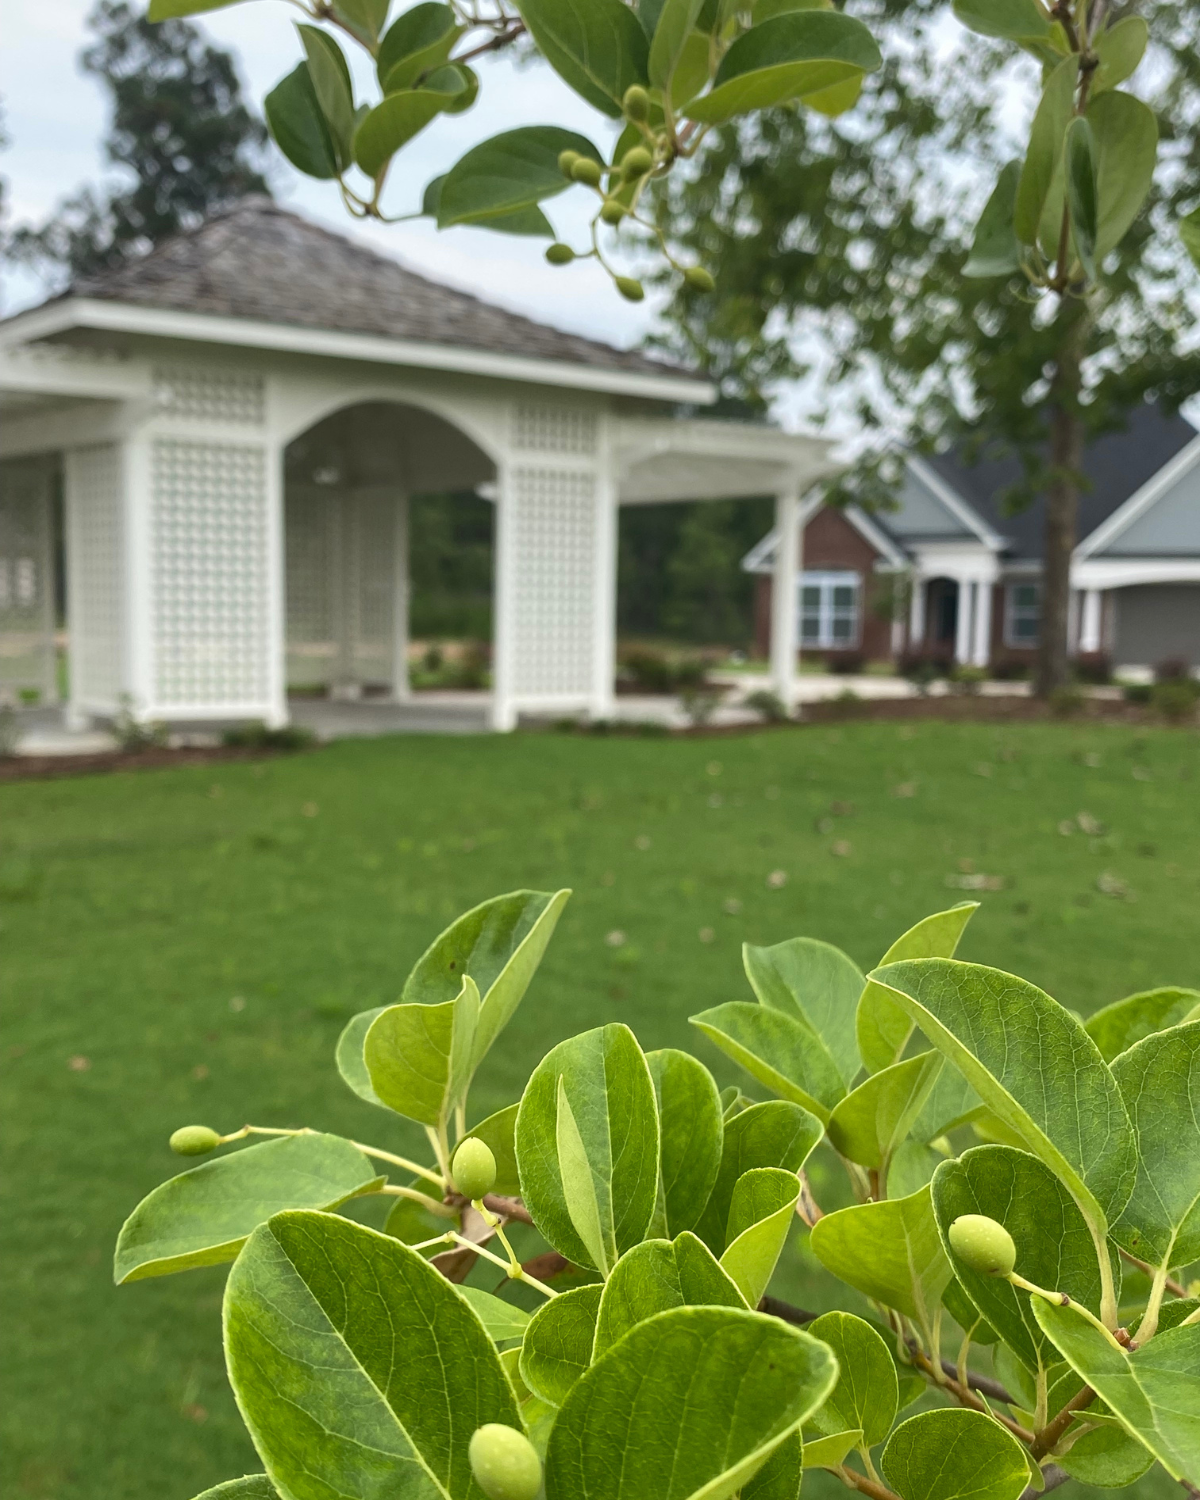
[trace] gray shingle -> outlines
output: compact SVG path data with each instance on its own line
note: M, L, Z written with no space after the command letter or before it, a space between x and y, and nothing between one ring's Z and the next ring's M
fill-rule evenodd
M691 371L544 325L413 273L388 258L283 209L265 197L254 196L165 243L131 265L76 283L70 294L166 309L369 335L645 374L702 378Z

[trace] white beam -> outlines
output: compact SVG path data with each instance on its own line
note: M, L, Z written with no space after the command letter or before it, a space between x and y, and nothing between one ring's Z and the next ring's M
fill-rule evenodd
M796 676L799 645L799 581L801 569L802 524L798 494L793 491L776 497L775 528L777 539L774 562L771 605L770 666L775 691L790 712L796 697Z
M401 492L396 499L395 516L394 570L395 584L393 600L393 661L392 684L393 697L399 702L408 702L411 696L408 662L411 587L410 583L409 500L407 493Z
M979 580L974 586L975 601L972 664L978 667L987 667L990 657L993 588L991 584Z

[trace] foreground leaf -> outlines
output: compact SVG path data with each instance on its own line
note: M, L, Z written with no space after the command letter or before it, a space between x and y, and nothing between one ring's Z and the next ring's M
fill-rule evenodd
M849 1087L861 1065L855 1031L856 1008L865 982L862 972L845 953L830 944L807 938L797 938L768 947L743 946L744 969L760 1004L793 1016L808 1024L819 1034L835 1064L844 1088Z
M196 1497L195 1500L278 1500L278 1493L266 1475L256 1474L228 1481L206 1490Z
M1085 1023L1085 1029L1096 1043L1104 1059L1111 1064L1118 1055L1153 1033L1176 1025L1189 1018L1191 1012L1200 1009L1200 990L1172 986L1135 994L1107 1006L1093 1014Z
M929 1186L906 1198L860 1204L822 1216L811 1233L811 1248L828 1270L854 1288L915 1320L927 1330L953 1272L943 1250L933 1213Z
M1013 1133L1065 1183L1099 1238L1119 1215L1130 1195L1136 1170L1136 1140L1116 1081L1080 1022L1036 986L995 969L948 960L934 959L890 965L871 976L889 987L925 1035L971 1083L985 1103ZM1070 1089L1060 1087L1063 1079L1074 1080Z
M520 1308L476 1287L459 1285L457 1290L477 1314L489 1336L495 1343L522 1338L530 1321L530 1315Z
M330 131L320 107L307 62L302 62L265 96L264 112L271 135L286 158L302 173L320 180L334 179L339 171L337 151Z
M936 1052L928 1052L876 1072L836 1105L827 1124L827 1133L831 1143L842 1156L869 1169L885 1170L923 1108L944 1066L942 1057Z
M600 162L602 156L588 138L555 126L533 126L508 131L483 142L469 150L442 179L437 201L437 221L439 229L464 222L486 225L532 209L538 204L572 186L557 164L560 153L569 149Z
M996 186L986 204L977 225L970 255L963 268L963 276L970 278L987 278L1011 275L1021 267L1021 246L1014 228L1014 217L1018 182L1021 170L1019 162L1006 163L1001 170Z
M1036 0L954 0L954 15L967 27L978 34L1019 42L1047 36L1050 32L1051 22L1042 5Z
M114 1258L114 1280L117 1284L233 1260L251 1231L284 1208L333 1209L383 1182L361 1151L341 1137L313 1132L275 1139L215 1158L160 1185L138 1205L120 1230Z
M736 1492L824 1399L836 1380L836 1362L826 1345L774 1318L735 1309L684 1307L661 1313L638 1325L595 1364L571 1391L551 1435L546 1458L546 1500L645 1500L651 1496L670 1496L672 1500L722 1500Z
M376 1093L372 1085L363 1054L363 1049L367 1032L375 1019L389 1007L381 1006L358 1013L347 1024L341 1033L337 1043L335 1057L338 1070L345 1082L361 1098L384 1109L389 1108Z
M1032 1372L1055 1361L1045 1348L1045 1337L1033 1315L1029 1294L998 1278L979 1274L965 1265L948 1244L949 1225L962 1214L980 1214L995 1219L1009 1231L1017 1248L1016 1271L1037 1285L1066 1292L1097 1315L1100 1310L1101 1285L1094 1244L1084 1217L1068 1192L1044 1163L1027 1153L1004 1145L986 1145L967 1150L959 1159L942 1162L933 1178L933 1206L942 1239L955 1274L973 1305Z
M903 1500L1017 1500L1030 1480L1024 1448L989 1416L972 1410L943 1408L918 1414L898 1426L881 1454L881 1469L888 1482Z
M462 1102L471 1080L473 1051L480 1012L479 993L471 976L464 976L457 998L442 1004L399 1004L385 1008L369 1026L364 1041L364 1063L374 1092L385 1105L405 1117L433 1127L444 1125L456 1105Z
M377 77L385 93L413 87L423 73L441 66L447 62L454 44L461 32L451 6L425 1L402 13L387 31L380 46L376 60Z
M740 1493L742 1500L797 1500L803 1477L804 1446L800 1433L794 1432L779 1445L753 1477L745 1483Z
M464 1138L476 1138L484 1141L491 1150L496 1162L497 1174L492 1192L506 1196L516 1196L521 1191L516 1159L515 1126L519 1104L513 1104L485 1119L469 1130Z
M593 1352L596 1359L639 1323L674 1307L708 1305L745 1307L746 1301L726 1269L716 1260L702 1241L685 1231L675 1241L645 1240L622 1257L602 1291Z
M1099 214L1096 155L1096 145L1091 126L1086 118L1076 118L1069 123L1065 139L1065 166L1066 196L1074 248L1086 276L1094 282L1096 275L1096 256Z
M756 1307L767 1288L785 1244L799 1196L800 1184L795 1174L778 1168L760 1168L747 1172L736 1182L732 1198L726 1234L727 1247L721 1257L720 1265L733 1281L750 1307Z
M736 1184L745 1172L756 1168L779 1167L798 1174L823 1134L821 1122L812 1114L796 1105L783 1101L769 1101L748 1107L726 1120L721 1165L706 1209L696 1228L697 1234L718 1257L725 1250L729 1215Z
M1033 123L1029 145L1019 180L1015 205L1014 228L1020 243L1031 245L1037 243L1043 214L1061 158L1064 135L1073 113L1079 68L1079 57L1073 54L1057 65L1048 77Z
M488 1421L520 1428L516 1401L492 1342L470 1305L430 1265L396 1240L332 1215L289 1211L256 1229L230 1274L225 1294L224 1321L229 1375L242 1413L271 1479L292 1500L327 1500L332 1493L350 1500L372 1500L385 1493L397 1500L463 1500L476 1493L466 1450L473 1430Z
M1158 126L1154 111L1144 102L1122 91L1106 92L1090 104L1087 118L1094 137L1098 201L1096 259L1101 261L1120 243L1144 204L1150 188L1157 156Z
M661 1228L669 1238L695 1226L709 1198L720 1167L724 1133L720 1095L710 1072L696 1059L681 1050L667 1049L645 1054L657 1096L660 1121L660 1198Z
M363 117L353 136L353 155L355 163L371 178L378 178L386 169L395 153L422 131L440 114L451 110L458 99L469 91L470 84L463 70L448 66L436 70L421 88L405 90L389 94Z
M811 1418L812 1425L826 1437L861 1428L858 1441L852 1445L872 1447L886 1438L896 1417L899 1392L895 1361L881 1335L865 1320L839 1310L822 1315L809 1325L808 1332L829 1345L838 1361L840 1378L824 1405Z
M851 1429L821 1437L805 1439L803 1445L802 1468L818 1468L835 1467L841 1464L849 1453L863 1444L864 1435L861 1429Z
M1079 1376L1091 1386L1132 1435L1140 1439L1174 1479L1200 1485L1200 1324L1181 1326L1159 1333L1131 1355L1068 1307L1053 1306L1040 1298L1032 1299L1038 1323Z
M528 1388L542 1400L556 1407L561 1406L572 1388L591 1364L602 1290L599 1285L587 1285L559 1294L536 1311L526 1330L520 1354L520 1374Z
M862 1060L869 1071L875 1072L900 1061L914 1029L914 1022L908 1013L883 986L867 981L858 1001L855 1022L857 1043ZM880 961L879 968L897 962L928 958L953 958L967 924L980 905L976 902L966 902L924 918L894 942Z
M1136 1482L1154 1463L1154 1455L1120 1426L1106 1424L1075 1439L1067 1453L1057 1456L1056 1463L1081 1483L1104 1489L1124 1488Z
M620 118L623 95L630 86L648 84L648 46L645 33L631 9L619 0L517 0L517 7L542 55L576 93L610 117Z
M832 1108L845 1093L845 1086L834 1061L815 1029L799 1016L747 1002L729 1002L689 1018L691 1024L704 1033L719 1048L775 1094L810 1111L825 1123Z
M1092 43L1092 49L1100 63L1091 81L1091 93L1093 97L1124 82L1136 69L1144 56L1149 38L1149 28L1145 18L1135 15L1126 15L1114 25L1106 28Z
M1151 1035L1118 1057L1111 1065L1138 1137L1139 1162L1136 1184L1120 1220L1113 1226L1112 1237L1132 1254L1155 1265L1185 1266L1200 1257L1200 1023L1200 1019Z

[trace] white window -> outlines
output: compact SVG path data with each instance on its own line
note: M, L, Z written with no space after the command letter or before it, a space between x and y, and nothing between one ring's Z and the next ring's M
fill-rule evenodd
M1040 585L1036 583L1014 583L1007 586L1004 637L1006 645L1017 648L1038 646L1040 630Z
M800 635L802 648L833 649L852 648L858 645L860 637L860 610L861 578L856 572L803 572L800 582Z

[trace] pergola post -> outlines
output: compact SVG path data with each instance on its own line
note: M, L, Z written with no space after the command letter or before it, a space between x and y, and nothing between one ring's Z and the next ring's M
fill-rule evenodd
M956 628L953 660L957 664L965 664L970 661L971 645L972 604L975 585L968 579L960 576L956 579L957 595Z
M992 601L993 587L990 581L980 580L975 583L975 604L973 626L972 664L977 667L987 667L990 657L992 618Z
M790 713L796 701L796 676L799 645L799 595L798 584L801 573L802 526L799 494L793 490L777 496L775 506L776 545L772 581L770 650L770 669L775 692Z
M509 465L497 466L494 506L492 684L490 726L496 732L508 732L516 727L517 719L513 688L515 618L516 604L515 523Z
M394 559L393 650L392 691L394 699L399 702L407 702L410 698L408 659L410 600L409 496L403 491L398 494L395 504Z

